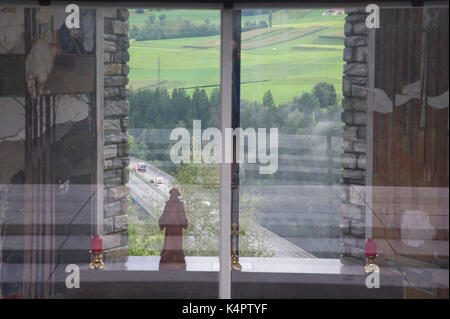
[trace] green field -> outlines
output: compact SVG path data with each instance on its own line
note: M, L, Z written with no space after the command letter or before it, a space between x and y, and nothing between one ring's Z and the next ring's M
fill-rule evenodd
M304 92L309 92L316 83L325 81L333 84L338 94L341 94L343 39L338 37L342 34L345 21L344 16L321 16L323 10L280 10L273 13L273 28L254 30L252 36L243 35L241 58L241 82L254 82L241 85L241 98L245 99L261 101L264 93L270 89L277 104L291 101L294 96L299 96ZM140 41L130 40L130 81L129 86L134 88L156 87L158 75L157 68L159 56L160 62L160 86L168 88L206 86L208 92L220 82L220 52L218 44L219 36L212 36ZM202 10L160 10L138 14L131 10L130 19L130 28L134 25L143 27L149 15L153 13L156 17L164 13L168 20L181 17L202 24L206 18L216 25L220 23L220 11ZM267 20L267 14L254 16L242 16L243 24L247 20L254 21ZM285 36L292 33L297 36Z

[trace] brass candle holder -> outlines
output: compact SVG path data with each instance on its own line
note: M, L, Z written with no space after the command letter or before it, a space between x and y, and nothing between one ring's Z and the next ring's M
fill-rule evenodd
M89 266L89 269L93 270L94 269L104 269L104 265L102 253L101 251L95 252L94 253L91 249L90 251L91 257L91 262Z
M232 262L232 269L234 270L241 271L242 269L242 267L240 263L239 262L239 256L237 255L237 251L236 246L237 245L233 244L233 250L231 264Z
M377 272L379 268L378 267L375 262L375 258L379 255L374 255L376 256L367 256L366 263L364 267L364 272L367 274L374 272L374 271Z

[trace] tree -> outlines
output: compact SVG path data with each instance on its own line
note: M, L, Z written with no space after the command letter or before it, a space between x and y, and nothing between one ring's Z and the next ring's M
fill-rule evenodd
M219 200L218 191L220 170L218 164L195 164L179 163L177 169L177 180L184 204L185 212L189 222L189 226L184 234L185 252L187 256L216 256L219 252ZM253 229L252 226L256 221L255 215L260 207L259 196L245 192L240 193L240 226L247 231L247 236L240 237L240 252L241 256L272 256L272 254L265 246L264 242L265 234Z
M274 108L275 106L275 105L272 94L270 90L269 90L264 94L263 99L263 106L269 107L270 108Z
M258 28L267 28L268 26L267 22L263 20L260 20L258 23Z
M166 14L162 14L160 15L159 16L159 21L162 22L167 18L167 15Z
M307 114L312 115L312 120L315 121L315 114L316 108L320 106L319 100L313 94L309 93L303 93L300 99L295 99L296 104L297 102L297 106L303 113Z
M315 85L312 92L319 102L321 108L328 108L328 107L337 105L337 99L336 92L334 87L331 83L321 82Z
M138 30L136 26L137 25L133 25L132 29L130 31L130 37L131 39L135 39L138 33Z
M155 23L155 19L156 19L154 14L150 14L148 17L148 21L147 19L148 24L153 24Z

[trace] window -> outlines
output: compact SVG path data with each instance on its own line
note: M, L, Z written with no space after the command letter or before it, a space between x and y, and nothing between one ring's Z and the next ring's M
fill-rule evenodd
M448 6L373 9L369 14L362 8L286 8L281 4L277 7L247 7L240 5L228 10L214 5L188 9L80 7L80 29L70 29L65 23L65 6L0 8L0 221L2 231L0 244L1 296L32 298L61 297L250 298L334 298L338 297L435 298L448 296ZM66 286L67 267L80 268L81 290Z

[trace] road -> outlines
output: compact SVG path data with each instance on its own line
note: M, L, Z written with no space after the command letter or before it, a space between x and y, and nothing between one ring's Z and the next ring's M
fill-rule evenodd
M128 185L132 199L135 201L151 215L155 210L162 211L165 202L168 198L170 189L176 185L176 179L147 162L134 158L130 158L130 168L135 169L138 162L144 162L148 165L145 173L131 173ZM250 227L256 232L265 234L264 239L265 245L269 250L274 252L274 257L309 258L314 258L316 257L303 249L256 223ZM159 177L163 178L163 184L158 185L146 182L140 177L144 177L147 181L151 178L155 179Z

